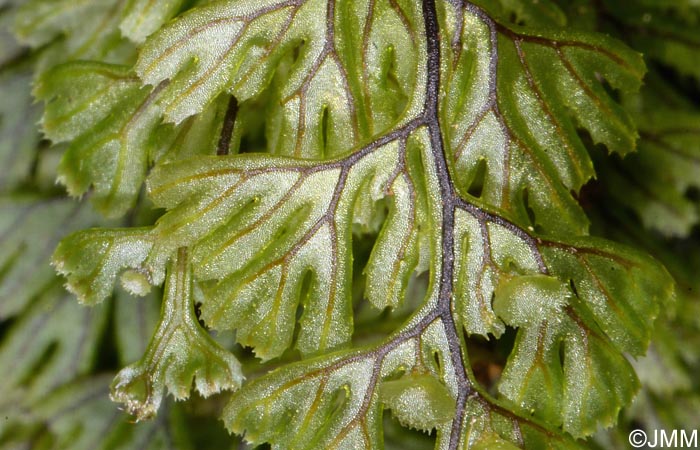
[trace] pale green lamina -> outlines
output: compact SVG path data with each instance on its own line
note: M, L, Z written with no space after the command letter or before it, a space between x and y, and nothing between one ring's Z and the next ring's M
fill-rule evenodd
M227 89L243 101L251 97L269 81L274 67L281 56L305 39L310 45L304 47L299 66L290 77L292 85L299 85L324 47L325 23L315 18L325 17L325 3L315 0L296 7L271 8L270 12L265 12L265 7L277 4L271 1L256 3L221 3L203 7L185 15L179 20L160 31L148 40L141 52L136 70L146 83L155 85L165 79L173 80L163 101L166 119L177 123L198 112L220 92ZM268 41L278 44L268 53L260 43ZM165 59L162 52L163 48L171 48ZM178 45L187 39L187 46ZM285 25L293 16L290 26Z
M562 392L564 383L562 369L559 363L559 342L561 338L560 323L570 292L564 284L555 278L543 275L519 276L502 281L495 292L494 309L506 324L519 328L514 348L507 363L499 384L499 392L529 412L533 412L554 424L561 424Z
M488 106L489 98L489 86L492 81L489 71L489 67L493 44L489 41L489 27L473 14L466 12L463 17L460 54L454 63L458 70L450 71L449 76L445 81L446 94L442 112L445 123L449 123L452 128L445 130L447 143L455 153L461 152L460 147L464 134L479 120L481 112Z
M415 33L402 22L408 18L415 20L417 15L415 9L420 8L418 4L406 2L402 5L405 16L401 16L390 2L367 2L366 8L372 8L372 23L368 24L369 19L362 10L350 7L342 17L343 25L337 32L336 46L339 56L345 62L344 67L362 69L362 75L350 78L350 89L359 106L364 105L364 114L358 115L359 129L364 132L363 120L367 120L366 131L361 134L372 136L391 127L404 111L414 109L417 102L421 100L416 89L418 78L415 61L419 43L415 41ZM361 39L354 30L367 29L369 34Z
M588 243L579 241L577 246L572 248L552 246L543 250L543 255L548 266L559 278L571 280L581 301L572 301L573 308L583 317L596 323L620 350L639 355L643 353L649 341L652 325L659 312L659 305L674 298L673 285L663 281L668 279L667 271L656 262L645 256L618 245L600 240L590 239Z
M365 179L362 184L358 189L358 195L356 196L352 210L353 224L353 232L357 235L377 233L382 227L387 219L390 206L392 200L390 195L378 195L376 183L372 183L372 179Z
M413 59L415 52L422 53L413 31L406 28L405 17L419 14L415 5L402 5L401 11L381 3L374 6L373 15L375 22L370 31L382 29L388 32L366 37L370 40L359 55L348 49L345 37L355 35L358 10L352 8L346 12L341 4L336 9L339 15L353 13L333 23L333 33L322 19L326 17L326 3L316 0L305 2L264 2L251 11L246 4L220 2L183 15L181 20L167 26L147 40L135 69L146 83L156 85L167 78L173 81L159 102L164 106L166 120L178 123L190 115L198 113L221 92L231 92L241 102L255 98L271 83L272 100L269 150L273 153L309 157L325 157L342 153L393 124L404 113L415 114L422 105L422 91L414 88L423 74ZM384 77L366 69L360 60L376 65ZM212 42L221 44L212 52ZM161 47L170 49L161 55ZM293 64L290 57L297 51Z
M511 150L509 141L493 113L488 113L470 134L468 139L461 148L456 145L455 166L458 172L463 175L459 178L463 183L462 192L467 193L470 187L482 183L480 199L489 204L500 206L504 204L504 192L506 183L511 181L504 178L509 175L505 170L507 155ZM477 180L477 175L482 163L484 167L483 180Z
M518 327L523 326L538 327L542 321L553 321L553 326L557 325L558 318L562 316L562 310L568 303L568 299L573 295L566 285L556 278L544 275L528 275L526 276L504 277L497 286L493 303L494 310L507 324Z
M623 154L633 148L635 135L632 122L625 112L611 100L594 74L598 73L615 87L628 92L638 88L643 69L640 57L612 40L604 41L582 34L568 36L562 33L540 34L532 40L528 31L520 29L506 30L507 25L501 25L498 41L497 78L488 65L492 53L486 45L489 29L484 26L466 26L469 22L482 21L466 12L461 42L479 41L468 48L462 48L453 70L446 71L447 86L451 95L445 95L443 128L446 135L450 156L458 159L455 184L466 191L472 182L481 159L486 168L486 176L480 197L488 203L511 212L522 227L529 223L526 206L534 210L538 226L546 232L585 232L586 219L578 205L561 183L576 191L593 175L592 164L576 131L575 125L586 127L595 140ZM494 142L478 147L482 134L493 136ZM529 204L523 204L523 190L529 193ZM607 114L614 118L610 121L602 121L598 118ZM547 43L547 39L562 40L563 44ZM616 49L612 56L604 48ZM480 57L476 61L472 53L477 51Z
M93 187L95 192L92 198L98 210L108 217L119 217L134 205L146 174L148 163L152 160L157 143L152 138L160 121L160 110L152 103L158 91L151 92L140 84L127 67L93 63L80 62L62 65L47 72L39 81L35 89L35 95L46 102L42 125L45 135L55 143L70 142L59 167L59 181L65 185L72 196L80 196ZM75 77L81 78L82 83L75 83Z
M521 236L514 235L514 233L503 226L492 223L488 223L486 227L491 257L491 261L501 272L510 272L521 274L538 273L540 269L533 250Z
M248 248L253 249L258 245L266 249L265 258L274 257L274 252L269 254L270 248L266 243L271 235L276 235L276 233L271 233L269 228L260 227L258 222L262 217L266 222L272 220L275 227L284 226L288 226L289 219L285 219L284 212L284 208L294 211L296 208L290 198L285 200L285 205L283 209L278 208L274 210L275 215L268 219L262 211L276 205L282 197L284 191L280 191L277 196L261 195L256 198L263 198L268 206L261 205L263 210L251 216L248 212L247 222L237 223L237 226L245 230L248 225L253 227L249 230L255 235L259 235L262 240L259 244L252 245L250 244L244 244L245 240L236 245L236 240L232 238L230 234L226 233L220 237L214 234L209 234L212 227L212 223L207 221L206 217L197 217L201 222L201 229L210 235L199 245L195 251L195 260L199 261L199 266L206 268L210 265L204 261L200 260L197 256L198 253L210 260L217 257L221 250L217 251L214 249L219 248L223 250L229 251L234 248L238 248L237 253L239 257L238 261L242 262L247 260L244 258L240 260L240 248ZM318 303L319 310L316 314L314 306L316 303L311 302L308 309L309 313L304 316L301 320L311 320L323 326L320 327L321 335L315 335L307 345L309 349L306 351L311 351L319 345L339 345L330 343L322 344L328 337L332 336L334 340L330 342L342 343L347 338L347 334L339 332L338 327L342 322L339 317L332 319L332 322L319 323L317 319L323 309L321 306L329 300L326 300L322 303ZM185 236L190 235L194 231L187 231L193 229L196 225L188 219L184 220L175 214L171 220L169 217L176 213L177 209L161 220L153 233L160 234L164 234L167 230L170 235L174 232L181 233ZM371 174L374 172L367 172L370 168L381 166L384 162L381 158L386 158L381 155L393 155L388 146L386 151L376 153L371 157L367 157L367 162L358 164L350 173L347 180L345 193L350 193L349 187L358 184L354 179L361 178L363 173ZM320 171L308 176L308 181L296 188L295 192L303 202L305 197L305 186L311 187L326 184L321 177L317 181L313 181L319 177L334 173L337 179L338 169L333 169L329 171ZM329 198L318 204L321 198L317 194L313 194L313 200L319 213L316 214L316 219L312 220L307 219L306 226L297 227L295 231L297 238L303 235L304 230L308 228L320 219L319 214L325 211L328 206ZM211 179L218 184L223 182L225 186L237 186L237 177L234 171L227 175L228 172L211 172L212 176ZM150 249L151 254L148 260L143 263L151 271L152 279L157 279L160 265L154 263L151 261L159 261L157 254L168 255L168 247L164 247L166 250L161 247L155 257ZM156 200L160 202L166 207L168 204L168 199L167 192L157 188L155 184L151 184L153 193L156 194ZM205 277L207 273L219 277L236 271L236 267L229 264L224 267L226 267L227 272L221 273L212 272L208 270L202 273ZM227 195L226 200L230 204L245 204L245 201L236 200L236 196ZM199 203L201 209L209 211L214 203L208 201ZM335 273L334 277L341 281L347 275L343 275L342 265ZM245 188L246 184L242 184L240 189L245 196L244 199L256 194L247 192ZM187 207L182 209L183 213L188 217L192 215L192 208L190 204ZM325 329L330 323L334 323L335 333L329 334ZM336 290L337 294L340 298L344 297L343 293L344 289L341 283ZM217 244L212 249L207 242L216 242L224 241L226 247L221 247L222 244ZM337 263L332 264L322 264L323 271L326 271ZM278 182L269 183L279 188L285 189L285 185ZM296 182L292 179L286 184L286 189L290 189ZM279 180L280 174L273 171L269 176ZM347 300L338 301L340 300L329 299L340 305L346 304ZM346 204L342 197L337 208L346 209L342 205ZM382 180L374 178L377 188L381 187ZM302 331L300 342L305 342L306 331ZM320 290L314 290L314 292L332 292L332 289L322 289ZM221 160L212 159L211 162L221 166ZM325 245L323 252L328 252L333 246ZM226 188L222 187L221 190L214 190L211 192L227 192ZM167 183L163 186L175 185L169 183L162 179L159 183ZM341 252L343 247L339 244L336 251ZM304 330L313 330L317 328L309 326L308 328L304 328ZM174 170L170 174L177 176L178 170ZM253 258L256 252L252 252L248 258ZM330 195L331 191L326 190L324 195ZM178 193L182 196L182 190L178 188ZM218 194L213 201L218 202ZM316 192L317 187L313 189L310 193ZM184 231L179 231L181 226L184 227ZM291 245L295 240L288 240ZM303 257L298 261L303 264ZM343 307L336 311L344 311ZM228 260L222 256L222 261ZM344 260L341 256L338 260L342 261ZM327 277L320 277L321 281ZM376 191L378 196L381 190ZM174 241L181 243L183 241L176 240ZM262 173L259 177L266 176ZM188 167L191 171L191 163ZM263 186L268 185L268 183L264 183ZM319 257L317 253L314 257ZM222 207L217 205L218 209ZM296 171L292 171L293 175ZM143 262L140 258L139 262ZM302 275L302 271L298 272ZM232 279L236 279L235 275ZM212 320L216 320L211 316ZM228 207L229 211L232 208ZM301 347L304 348L304 343ZM297 174L293 176L300 176ZM216 265L210 267L217 267ZM294 279L294 277L289 278Z
M339 57L348 69L348 85L358 111L358 127L363 135L373 136L396 125L397 119L401 121L414 115L423 104L422 90L424 71L420 64L423 51L421 39L416 39L416 33L422 26L420 15L420 4L415 2L369 2L361 9L341 7L339 17L335 32L336 38L334 43ZM365 30L365 35L358 34L357 30Z
M225 421L231 430L244 434L247 440L255 443L271 441L295 448L376 448L380 442L380 424L384 387L388 385L389 391L395 414L416 418L415 424L427 430L450 421L454 401L446 387L430 375L423 372L419 377L425 380L425 390L414 395L389 382L375 385L370 383L372 371L378 371L382 378L398 370L410 370L417 361L414 353L419 350L429 355L438 348L439 323L435 323L424 332L421 340L414 339L407 341L390 351L380 360L372 351L343 353L298 363L272 372L260 379L253 381L246 389L235 394L225 412ZM416 404L392 401L401 398L405 400L420 398L434 406L430 413L416 408ZM429 356L421 360L432 365L433 357Z
M408 374L397 380L384 382L381 387L381 400L392 412L403 425L409 427L428 432L437 426L452 420L454 413L454 400L444 385L431 375L423 374Z
M476 401L472 401L465 404L465 417L462 424L464 431L460 443L462 448L472 448L483 436L487 437L494 433L492 423L493 416L488 415L488 408L484 405Z
M143 86L128 67L90 62L77 62L60 65L40 77L33 94L46 102L42 125L45 135L55 143L68 143L59 168L59 181L66 185L70 194L76 196L82 195L92 188L94 192L91 198L100 212L109 217L120 217L133 207L140 192L148 168L154 161L178 159L199 154L214 154L223 116L222 101L215 102L201 114L177 127L161 124L161 110L155 103L164 85L151 90ZM75 78L80 78L82 83L74 83Z
M549 162L540 160L516 144L512 144L510 155L510 172L513 181L510 188L514 220L523 227L536 229L540 233L551 235L579 235L587 233L589 221L582 209L563 184L554 181L549 177L555 170Z
M411 339L404 342L389 352L384 357L379 375L383 378L388 378L394 376L398 373L408 373L415 369L416 365L420 364L420 360L413 357L419 352L424 351L427 346L415 339Z
M271 257L279 256L282 251L287 250L295 243L301 241L316 223L322 220L329 207L333 191L321 188L338 182L339 169L330 169L305 176L297 173L271 173L267 175L259 175L256 182L240 185L241 204L245 205L248 199L253 199L254 206L247 205L215 234L208 236L200 242L194 256L201 268L198 272L201 278L221 278L244 268L245 264L263 252ZM259 184L276 187L274 192L251 191ZM229 197L235 200L236 194Z
M298 263L314 267L317 280L312 279L299 323L301 328L296 344L303 355L312 355L328 349L346 347L350 341L353 329L352 310L349 283L351 276L351 253L333 241L333 234L329 226L324 226L319 232L318 239L314 244L319 251L322 245L323 251L313 255L313 246L306 247L299 253L300 259ZM333 249L337 249L337 255L332 254ZM297 269L296 274L300 274L301 270Z
M112 383L112 399L117 402L124 403L127 410L139 420L149 418L156 414L166 388L178 401L187 398L193 381L198 392L205 397L226 390L238 388L243 380L240 365L234 356L219 346L199 324L195 315L192 288L191 268L186 248L180 248L171 264L166 282L160 322L145 353L140 361L122 369Z
M563 75L558 78L556 88L563 105L568 108L577 126L583 127L588 130L595 144L604 144L610 152L626 155L635 149L637 136L634 123L626 110L613 100L601 83L601 79L608 83L610 88L625 94L636 92L640 86L639 77L645 70L641 67L634 67L633 63L628 66L623 65L609 57L587 51L581 48L572 48L561 49L557 54L562 60L562 66L556 67ZM533 58L533 73L542 72L537 59ZM619 43L611 41L609 49L619 48ZM632 61L640 59L641 55L630 55ZM598 119L605 113L609 120L602 121Z
M244 435L249 442L258 443L271 441L302 449L327 448L338 448L344 436L353 437L356 441L344 444L345 448L372 448L378 445L381 438L376 431L378 415L371 411L378 405L375 396L366 415L362 414L363 398L368 388L375 388L370 383L373 361L368 357L346 363L338 356L296 364L274 372L250 383L245 390L234 394L224 412L224 421L230 430ZM352 434L352 428L365 429L366 433Z
M577 189L594 174L593 168L586 150L578 138L572 123L567 118L567 112L561 104L555 112L548 112L549 104L544 105L537 91L533 91L529 82L530 73L522 69L513 73L514 81L513 96L512 100L519 113L519 117L513 117L511 121L521 121L528 124L528 135L523 137L520 146L522 151L526 151L533 161L545 166L545 174L547 169L555 169L566 187ZM513 52L512 57L517 58L517 50L505 47L502 51L508 50ZM550 149L561 149L552 153ZM512 109L506 107L506 112Z
M488 263L490 257L481 241L489 237L483 235L477 219L462 211L458 211L456 215L456 227L459 231L455 233L455 280L456 312L460 321L468 333L486 336L490 333L497 337L501 335L505 330L503 323L492 310L491 301L497 276L494 266Z
M193 243L202 240L202 252L195 247L194 254L195 260L202 264L196 272L205 278L220 277L241 266L243 262L255 255L260 249L264 248L271 237L257 225L244 232L248 226L255 225L256 217L269 218L277 227L269 227L268 233L282 225L278 216L271 214L265 216L265 212L272 212L274 207L293 185L300 175L293 170L287 173L266 170L251 179L241 177L242 173L234 168L231 183L225 182L225 186L220 190L213 190L210 195L193 197L192 200L182 202L158 222L155 232L166 239L159 240L154 252L150 255L148 263L152 270L160 272L171 252L183 242ZM248 241L250 246L238 250L235 267L220 264L232 255L226 241L235 241L239 231L244 242ZM181 189L156 192L156 200L171 198L181 198L185 192ZM210 234L214 229L219 232Z
M548 449L555 450L581 450L588 447L580 441L575 440L564 434L556 434L538 424L514 417L510 411L496 408L482 402L477 398L466 400L462 439L459 447L472 449L483 441L483 445L501 445L505 442L513 444L518 448Z
M417 196L416 209L421 207L425 209L425 227L428 232L422 243L422 249L426 249L423 259L428 265L432 283L437 283L437 278L441 270L440 252L433 249L439 249L442 244L442 236L438 233L443 219L442 200L437 188L439 181L435 165L435 156L431 149L429 133L426 127L420 127L407 140L407 167L418 192L423 192L425 197ZM430 302L436 299L430 298Z
M130 228L132 229L115 229L111 230L99 229L86 230L74 233L63 239L52 256L52 262L58 272L67 278L66 288L75 294L80 302L88 304L95 304L102 301L111 294L117 276L126 268L140 269L153 244L148 229Z
M492 433L484 433L480 439L471 447L474 450L516 450L519 448L511 443L499 437L498 434Z
M208 300L203 308L203 318L218 329L236 329L238 342L253 347L257 356L265 360L279 355L291 345L297 310L303 300L304 314L301 320L307 324L298 338L297 346L305 353L315 353L318 344L312 344L320 337L312 338L320 329L307 322L326 318L334 323L334 332L329 343L343 344L349 337L350 329L337 317L331 319L323 308L333 302L338 305L329 312L334 316L347 314L344 289L334 293L332 287L334 259L330 251L332 247L330 232L327 226L323 226L293 254L261 273L248 270L239 274L234 273L207 292ZM306 296L301 298L301 286L308 276L310 280Z
M637 378L629 362L619 351L597 333L586 333L579 325L568 329L563 345L566 350L564 358L564 369L565 385L562 414L564 421L564 429L576 437L580 437L592 434L600 425L607 426L613 425L622 406L627 404L631 401L639 387Z
M70 62L54 68L38 79L33 91L35 97L45 101L44 114L41 123L44 132L48 138L58 142L68 141L86 133L104 118L113 113L112 109L117 105L127 104L147 96L148 89L142 87L137 78L131 74L130 67L93 62ZM74 83L77 77L81 79L81 84Z
M424 211L415 211L411 196L418 195L407 176L396 179L390 187L393 197L385 224L380 233L375 246L365 269L368 276L366 291L366 297L379 309L388 306L394 308L402 304L405 288L408 282L408 278L418 269L421 233L421 227L425 227Z
M291 345L297 307L297 302L293 300L299 277L295 274L282 280L282 267L277 266L270 269L247 284L239 285L234 278L217 286L217 290L207 292L207 301L203 311L203 318L209 324L219 330L235 329L237 342L253 348L256 355L264 361L278 356ZM250 321L249 315L260 319Z
M517 341L503 375L499 391L527 410L531 410L553 423L563 423L566 430L577 436L589 433L592 425L586 415L580 416L576 411L592 407L591 401L577 388L585 381L585 385L597 388L609 378L600 368L608 366L618 367L619 373L632 373L631 368L624 358L614 350L608 339L620 340L620 332L609 333L607 337L593 335L594 331L585 329L580 322L571 321L563 311L573 294L560 280L543 275L504 277L495 290L494 312L509 325L524 327L519 333ZM612 291L629 296L630 303L638 287L633 278L625 281L625 287L607 275L610 269L629 267L632 273L641 263L640 256L628 253L627 260L617 259L601 250L574 249L561 244L560 251L564 254L578 255L573 262L581 272L574 279L583 281L577 292L593 306L597 298L601 302ZM532 251L516 238L510 245L503 245L507 241L509 232L505 228L488 225L491 252L485 264L482 256L473 259L476 268L471 271L485 277L496 268L516 270L515 261L526 262L528 258L521 255ZM637 382L631 377L615 389L616 394L604 401L609 411L614 411L630 399ZM563 341L566 355L573 351L575 357L589 359L589 368L584 372L570 363L564 366L563 373L559 360L558 342ZM575 352L578 345L577 335L585 334L595 345L585 354ZM597 281L597 292L593 293L586 288L588 279L584 273ZM538 272L537 266L532 262L517 270L521 271ZM463 246L457 246L457 261L465 251ZM471 304L478 309L478 297L465 304ZM649 321L655 317L656 310L648 310ZM568 399L564 409L560 402L562 398ZM480 245L474 248L468 250L483 252ZM484 302L480 306L482 311L490 306ZM604 416L606 421L612 420L613 414ZM619 247L614 254L623 253ZM611 314L606 312L606 320ZM621 329L631 329L621 325Z
M151 286L148 274L144 273L140 271L131 269L124 272L121 277L121 283L125 290L130 293L137 296L145 296L150 292Z
M567 287L553 277L537 276L516 277L500 285L496 292L494 308L506 323L520 328L515 344L499 384L499 391L523 408L530 411L552 423L563 424L565 430L577 437L586 435L593 431L597 423L611 423L622 405L631 400L638 384L633 371L627 360L615 349L609 339L594 329L588 329L581 323L561 314L561 310L566 307L566 300L571 294ZM559 351L564 355L563 365L560 361ZM616 378L614 382L612 378L614 372Z
M445 324L441 321L436 320L429 325L420 336L419 354L422 362L432 376L441 381L444 385L452 398L457 398L460 388L455 372L461 368L455 367L447 349L449 345L449 341L445 331Z
M278 149L279 153L297 157L312 158L328 158L343 154L349 150L360 140L353 126L355 117L352 104L347 91L343 90L344 76L334 59L327 58L319 67L312 72L313 77L303 88L305 93L303 98L297 94L288 98L291 108L280 111L286 124L290 127L289 131L296 137L282 141L283 146ZM312 133L305 130L317 130Z
M168 177L162 180L158 171L148 186L158 205L175 207L168 202L174 193L180 200L185 192L198 193L204 183L217 187L210 190L212 194L193 204L185 200L160 220L153 233L167 236L173 243L196 242L193 259L201 269L197 273L202 279L227 277L204 308L205 317L227 330L231 320L247 329L253 325L240 323L240 313L250 306L260 313L270 312L275 316L280 305L285 305L283 317L287 317L285 329L275 340L287 343L296 302L290 303L296 297L307 268L315 267L316 277L302 319L303 326L298 345L306 353L343 344L349 337L349 328L345 332L342 318L349 307L345 282L350 277L345 243L351 225L344 219L365 179L375 198L385 195L387 179L392 172L378 170L397 164L395 146L390 145L356 162L344 181L344 188L334 210L328 210L333 190L325 188L334 180L338 184L340 169L331 166L326 170L315 170L306 174L295 168L264 169L252 179L241 180L241 175L246 166L245 160L201 159L201 172L205 177L178 178L180 170L192 171L192 164L172 167ZM166 241L150 255L146 265L157 272L161 255L168 255L172 248ZM242 342L251 343L260 342L246 337L252 333L269 342L273 328L266 326L242 333ZM269 272L260 283L254 282L257 273L269 265L285 267L285 277ZM270 352L268 343L259 350L265 358L279 355L284 348L279 343L272 346L278 349ZM269 305L257 310L257 299L269 298L273 293L276 297L273 308ZM310 243L320 239L317 252L305 252ZM266 160L251 157L247 165L261 165ZM242 295L233 308L224 306L235 298L240 291ZM333 242L328 226L332 223L337 238ZM229 318L221 320L220 313ZM331 323L335 332L329 333ZM402 254L394 253L397 260ZM196 186L187 180L197 181Z

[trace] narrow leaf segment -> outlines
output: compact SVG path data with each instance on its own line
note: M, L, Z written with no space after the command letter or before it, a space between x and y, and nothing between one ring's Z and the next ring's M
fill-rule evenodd
M172 262L166 282L161 319L154 337L140 361L121 370L113 380L111 399L125 404L128 411L139 419L149 418L155 414L161 402L165 387L178 400L187 399L193 380L198 392L205 397L224 390L239 387L243 379L238 361L230 353L219 347L200 325L195 316L192 289L191 267L188 258L187 249L178 249L176 258Z

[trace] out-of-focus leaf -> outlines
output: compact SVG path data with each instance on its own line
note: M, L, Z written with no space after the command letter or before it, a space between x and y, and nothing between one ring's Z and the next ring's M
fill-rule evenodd
M49 263L50 257L60 239L71 231L104 223L90 208L73 200L61 198L47 199L34 195L0 196L0 285L0 318L6 318L20 313L36 295L40 294L46 287L54 282L55 274Z
M38 402L34 410L35 417L47 428L36 439L51 448L60 449L90 450L101 449L187 450L193 448L189 435L189 430L179 406L169 404L158 420L145 423L133 423L109 401L108 392L109 374L85 379L80 379L62 387Z
M14 33L22 43L37 48L48 45L47 49L42 52L39 64L39 71L49 68L59 63L79 59L98 59L105 62L116 63L127 63L133 58L134 50L133 45L121 37L118 28L120 15L124 2L113 0L96 1L92 0L29 0L20 5L14 19Z
M693 76L700 80L700 67L695 63L700 57L700 6L695 2L661 2L653 1L620 3L612 0L605 0L601 2L603 14L608 15L615 20L617 25L626 36L631 45L643 52L649 57L674 68L683 74Z
M606 190L615 201L635 211L647 228L656 230L669 237L686 237L700 220L700 200L692 197L691 192L700 188L700 110L690 105L675 102L672 96L659 101L654 92L664 93L668 86L653 78L642 94L625 100L639 128L640 136L638 151L622 160L613 159L612 163L601 161L599 171Z
M39 108L32 104L31 91L30 85L32 74L29 61L16 63L4 68L0 67L0 92L2 92L2 102L0 102L0 163L4 169L0 172L0 189L5 190L13 188L29 177L32 164L36 154L36 147L39 141L39 137L35 125L39 117Z
M119 356L119 360L122 365L130 364L139 359L145 354L153 331L157 329L160 313L160 299L153 293L142 298L135 298L122 289L118 289L115 295L114 308L114 322L120 325L115 328L115 341Z
M102 306L92 309L85 309L76 304L73 298L54 283L53 288L45 290L38 298L12 325L0 344L0 375L4 381L0 387L1 398L0 406L3 416L10 416L14 419L35 402L41 402L46 395L63 384L88 373L94 367L98 353L100 338L104 330L108 312L106 307Z
M0 66L6 65L23 53L23 48L11 33L11 30L14 19L14 14L16 10L12 5L4 5L0 2Z

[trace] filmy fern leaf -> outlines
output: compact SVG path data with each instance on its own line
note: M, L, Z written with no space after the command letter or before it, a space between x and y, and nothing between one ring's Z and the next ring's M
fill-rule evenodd
M610 94L611 88L628 95L638 89L645 70L640 55L604 35L562 28L562 12L550 3L540 27L514 25L504 18L510 6L441 0L407 1L272 0L215 2L190 9L145 39L133 68L77 63L56 67L42 77L36 92L47 101L44 125L50 139L70 141L62 169L74 194L94 187L98 208L117 216L133 205L149 165L154 165L146 182L146 197L165 212L153 226L78 231L61 241L53 262L83 302L98 303L109 296L118 276L130 291L141 294L166 281L161 320L142 360L117 375L111 396L141 418L154 414L165 388L177 398L187 397L193 381L202 394L239 387L242 377L237 360L211 340L193 313L197 295L204 324L218 331L236 331L236 340L265 361L299 352L300 359L246 383L233 395L224 413L225 426L254 443L270 442L275 448L380 448L383 409L390 409L402 425L422 430L437 429L437 448L576 448L575 440L615 421L619 409L630 402L639 384L627 357L645 353L659 308L673 297L671 279L661 265L638 251L588 235L588 222L575 196L595 171L580 131L610 151L624 156L635 148L636 130L630 115ZM411 281L425 271L429 282L424 300L408 319L377 343L355 345L354 307L365 301L378 311L402 308ZM500 339L512 329L516 335L496 391L489 392L471 372L468 339ZM202 129L221 132L218 148L180 152L172 137L199 119ZM361 232L377 233L364 270L363 299L357 300L352 247ZM265 114L263 133L242 116ZM174 2L171 9L158 9L158 22L180 7ZM76 90L71 79L90 84L91 92Z

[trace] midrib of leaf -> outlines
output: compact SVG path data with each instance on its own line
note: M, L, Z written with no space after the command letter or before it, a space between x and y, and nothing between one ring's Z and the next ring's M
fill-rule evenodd
M441 238L441 253L442 259L439 274L434 277L439 278L438 299L433 312L415 325L415 334L419 334L439 317L443 325L449 345L449 350L458 386L455 413L450 434L448 448L454 450L459 446L467 398L475 394L476 390L466 373L465 362L462 353L463 343L458 331L452 308L455 255L455 211L459 208L480 219L482 226L487 221L492 221L513 231L526 242L534 251L541 271L546 274L547 270L533 238L521 229L506 220L488 213L477 206L463 199L456 191L448 166L438 112L441 62L438 19L434 0L423 0L423 7L427 50L425 103L421 119L415 126L425 125L428 127L436 177L439 181L440 201L442 205ZM497 56L493 56L490 64L493 71L491 94L493 103L488 107L497 110L495 71L497 62ZM477 7L467 4L462 5L486 21L495 37L495 23ZM497 39L492 39L492 45L496 46ZM482 241L485 247L489 246L488 241ZM409 333L402 339L406 339L413 333ZM491 55L497 55L496 50Z
M476 392L466 373L462 350L462 343L452 311L452 299L454 272L454 224L455 211L460 208L484 221L492 221L508 228L526 241L535 252L538 262L543 273L548 273L533 238L516 226L506 220L488 213L457 195L448 167L438 113L441 59L440 55L438 19L434 0L423 0L423 11L427 51L425 100L422 113L403 127L380 138L342 161L343 169L341 173L347 175L348 166L385 144L406 137L419 128L425 126L429 134L435 174L439 184L439 200L442 207L441 228L441 260L440 271L433 276L439 280L437 301L421 319L378 348L374 354L374 366L372 380L363 400L363 410L369 405L383 359L389 352L410 339L419 335L432 324L439 320L443 325L449 344L450 355L458 384L456 403L457 407L451 429L448 449L455 450L460 442L467 398ZM361 354L354 358L345 358L336 366L324 367L322 371L329 372L338 367L366 358L368 354ZM341 175L333 196L335 204L338 200L345 177ZM349 423L336 439L338 443L349 427ZM360 411L354 417L364 417L364 411ZM323 383L318 387L317 396L321 392ZM306 376L311 376L321 371L313 371ZM415 316L422 315L420 310Z
M465 404L467 397L473 390L466 373L462 352L462 345L452 312L451 303L453 288L454 264L454 240L455 210L459 196L455 191L447 163L438 115L441 58L439 40L439 28L435 0L424 0L422 5L425 25L427 60L426 64L427 78L423 119L428 127L436 175L439 181L440 199L443 206L441 229L441 269L439 275L438 301L435 309L439 317L441 317L449 344L449 349L455 371L455 375L458 385L456 408L449 440L449 450L455 450L459 444Z

